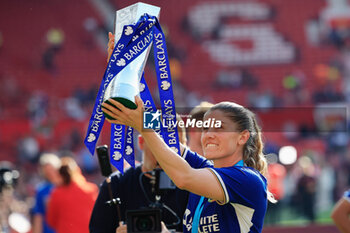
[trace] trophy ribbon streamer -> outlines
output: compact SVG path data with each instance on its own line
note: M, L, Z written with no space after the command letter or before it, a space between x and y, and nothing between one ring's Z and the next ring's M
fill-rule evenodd
M89 124L86 137L84 142L92 155L94 154L96 143L99 137L105 118L101 108L105 91L108 85L117 75L124 68L131 63L153 43L154 45L154 55L162 113L164 125L162 124L161 134L166 143L175 151L180 154L179 145L178 133L175 122L176 118L176 112L169 65L166 47L165 38L157 18L146 14L134 25L125 25L123 29L123 33L113 51L102 80ZM131 166L135 166L133 139L133 128L122 125L115 124L111 124L111 138L110 155L111 163L123 174L123 157ZM140 95L145 105L146 110L156 111L155 105L144 78L142 74L140 85L143 85ZM150 104L150 109L147 105Z

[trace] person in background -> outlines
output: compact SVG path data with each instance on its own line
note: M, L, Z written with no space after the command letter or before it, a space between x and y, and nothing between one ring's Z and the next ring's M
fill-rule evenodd
M201 155L203 155L201 140L202 129L194 127L189 129L188 130L189 139L188 146L192 151L197 153ZM206 113L208 109L214 105L208 102L204 101L198 105L191 110L189 116L190 114L191 119L195 119L196 121L201 120L203 120L204 114Z
M89 233L89 220L98 192L98 187L94 184L87 181L86 180L74 159L70 157L62 157L61 159L62 165L59 170L62 180L62 184L54 189L48 202L47 219L49 225L59 233Z
M64 44L65 38L65 34L63 30L59 28L51 28L47 31L46 36L46 44L47 42L46 48L42 55L42 62L43 66L47 71L54 72L56 71L55 57L62 49Z
M270 162L268 166L268 173L267 177L268 183L268 187L269 191L273 194L275 198L278 202L274 203L268 203L267 212L265 219L265 223L268 224L275 224L279 222L280 221L282 206L281 200L283 199L285 190L284 189L284 184L283 184L287 171L285 167L281 164L276 162Z
M339 230L343 233L349 233L350 231L350 189L345 192L343 197L338 201L333 209L331 216L335 224Z
M159 165L144 140L142 136L139 136L138 141L139 148L142 150L143 156L141 165L136 166L135 168L131 167L126 170L124 174L116 173L112 174L111 179L111 187L114 198L120 198L121 202L120 207L121 219L118 218L116 207L107 205L106 202L111 199L108 192L108 187L106 181L101 185L100 192L95 204L90 221L90 233L115 233L118 227L118 232L127 231L127 226L123 224L118 225L120 221L125 222L126 220L126 210L135 210L146 207L155 202L155 193L151 190L155 188L152 184L154 177L150 174L155 168L159 168ZM181 220L185 210L188 198L188 192L176 188L173 190L167 190L161 197L160 202L163 203L172 209ZM176 224L177 220L168 210L163 209L162 214L162 221L168 225L175 225L170 227L182 232L182 225L181 221ZM179 141L184 144L186 144L186 132L184 128L179 128ZM142 176L141 182L140 180L140 176ZM145 194L142 189L142 187L145 191Z
M39 185L35 198L35 204L32 210L33 218L32 229L32 233L54 233L55 231L50 227L48 225L46 221L46 216L47 202L50 195L55 185L59 185L61 182L61 178L58 171L61 165L60 158L56 155L52 153L43 153L39 159L40 171L45 180L42 184Z
M306 156L301 156L298 160L299 165L301 169L302 173L297 182L296 189L295 197L297 202L296 203L299 208L300 213L304 215L309 221L311 223L315 222L316 215L315 211L316 193L316 172L315 174L316 169L314 164L310 157Z

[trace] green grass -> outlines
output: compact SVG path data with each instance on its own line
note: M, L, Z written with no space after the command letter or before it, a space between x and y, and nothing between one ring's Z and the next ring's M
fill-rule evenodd
M285 207L281 209L280 214L279 212L280 217L279 221L275 224L265 224L272 226L272 225L287 226L302 226L310 224L309 220L302 215L297 213L290 208L289 207ZM316 217L315 224L321 224L319 225L327 224L331 224L333 223L331 217L330 219L331 210L332 209L316 214Z

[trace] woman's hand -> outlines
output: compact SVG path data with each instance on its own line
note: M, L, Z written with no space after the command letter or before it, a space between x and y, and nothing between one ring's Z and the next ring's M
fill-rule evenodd
M107 119L108 122L116 124L120 124L130 126L137 130L140 134L143 126L143 103L140 97L136 96L135 97L135 102L137 106L137 108L133 110L126 107L117 101L110 99L108 100L112 105L107 104L106 102L102 104L102 111L117 120L113 120Z
M108 53L107 62L108 63L111 56L114 48L115 46L115 38L114 36L110 31L108 35L109 39L107 50Z

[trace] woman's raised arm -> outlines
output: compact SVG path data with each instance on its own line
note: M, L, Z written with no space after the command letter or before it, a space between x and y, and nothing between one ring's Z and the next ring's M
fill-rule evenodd
M137 106L136 110L128 109L118 102L111 99L110 101L114 106L104 103L103 105L103 111L112 117L117 120L107 120L111 123L121 124L133 127L135 129L142 135L145 141L162 168L172 180L178 188L187 190L198 195L204 196L211 199L223 202L224 200L224 193L219 182L215 176L210 170L205 168L201 169L194 169L181 157L169 147L157 133L152 130L150 131L143 130L143 125L142 121L143 113L143 101L136 95L135 100ZM182 154L185 148L181 144L181 152Z

